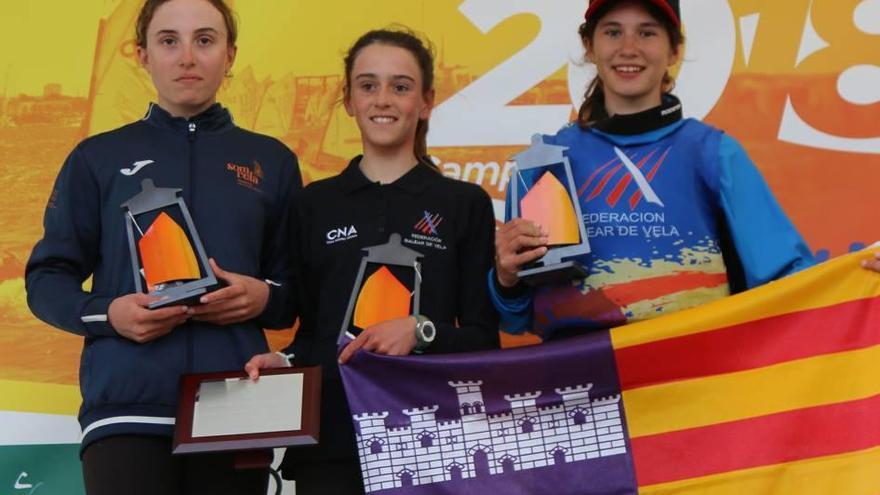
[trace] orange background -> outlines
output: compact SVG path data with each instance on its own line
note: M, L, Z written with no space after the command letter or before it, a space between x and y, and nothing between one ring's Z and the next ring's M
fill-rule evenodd
M875 144L880 137L880 90L874 89L874 102L854 104L843 99L837 86L842 73L855 66L880 66L880 20L878 0L788 0L784 2L729 0L737 27L735 62L725 90L705 120L741 140L814 250L833 257L880 238L872 213L880 210L880 145ZM0 379L61 384L76 384L81 338L49 328L32 317L25 303L23 272L31 247L42 234L41 215L60 164L79 139L140 117L153 95L148 76L133 63L132 26L139 2L135 0L95 0L71 2L56 1L56 9L24 5L4 6L0 40L5 48L0 59L0 235ZM238 3L242 39L234 77L223 90L219 100L231 108L239 125L279 137L301 157L306 181L336 173L360 147L355 127L338 108L341 56L358 32L400 21L428 35L438 46L437 97L440 103L515 55L534 38L540 26L536 16L513 15L484 34L474 28L453 0L350 2L263 1ZM869 143L862 149L823 149L810 145L781 141L779 135L787 99L808 126L829 135ZM499 169L522 145L431 148L442 164L499 163ZM512 101L511 105L570 104L565 66ZM491 170L482 176L473 169L462 178L482 184L495 199L503 199L503 178ZM807 23L827 45L799 60ZM747 61L741 19L759 14ZM271 333L273 347L289 343L291 332ZM451 175L455 167L441 165Z

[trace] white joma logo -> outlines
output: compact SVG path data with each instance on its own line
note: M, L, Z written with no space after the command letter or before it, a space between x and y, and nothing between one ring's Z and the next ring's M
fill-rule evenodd
M358 233L354 225L332 229L326 233L326 243L330 244L351 239L357 237Z
M124 168L120 169L120 173L126 176L131 176L135 174L139 171L144 167L155 162L152 160L141 160L133 163L131 168Z

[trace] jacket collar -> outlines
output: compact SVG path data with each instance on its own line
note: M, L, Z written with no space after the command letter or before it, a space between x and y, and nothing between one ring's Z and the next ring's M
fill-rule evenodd
M387 186L396 188L413 195L417 195L421 193L428 187L429 183L432 179L441 177L440 173L420 161L419 163L402 176ZM342 182L343 192L346 194L351 194L359 190L367 187L381 185L377 182L373 182L364 175L359 166L360 162L363 157L362 155L358 155L350 161L349 165L345 168L339 176Z
M663 97L661 105L638 113L632 114L609 116L604 105L594 108L591 116L594 123L591 128L608 134L621 135L635 135L647 133L668 126L681 120L683 116L681 101L675 96L667 93Z
M195 123L199 132L217 132L234 127L234 123L231 115L229 111L218 103L215 103L199 114L188 119L180 117L174 117L155 103L151 102L145 115L142 120L158 127L170 130L187 130L190 123Z

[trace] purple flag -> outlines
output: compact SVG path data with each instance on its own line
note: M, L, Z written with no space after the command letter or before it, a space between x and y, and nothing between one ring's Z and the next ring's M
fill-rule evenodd
M527 348L446 355L394 357L358 352L341 370L355 429L366 493L411 494L636 494L637 490L615 363L608 332L595 332L584 337Z

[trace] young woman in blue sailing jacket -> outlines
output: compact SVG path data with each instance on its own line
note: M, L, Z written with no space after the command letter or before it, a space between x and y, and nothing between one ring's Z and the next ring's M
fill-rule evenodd
M674 83L668 71L681 57L683 41L678 0L591 0L579 32L589 61L595 65L598 74L588 88L576 122L543 139L546 143L567 147L579 201L585 219L591 252L578 260L589 270L588 277L566 284L530 289L516 276L523 266L545 255L548 233L544 227L520 218L507 222L496 235L496 264L489 281L493 301L501 314L503 330L513 333L531 330L547 339L624 324L707 303L736 291L757 286L814 264L812 254L771 193L757 169L737 140L717 129L693 119L683 119L681 102L669 93ZM880 261L873 261L872 268L880 270Z

